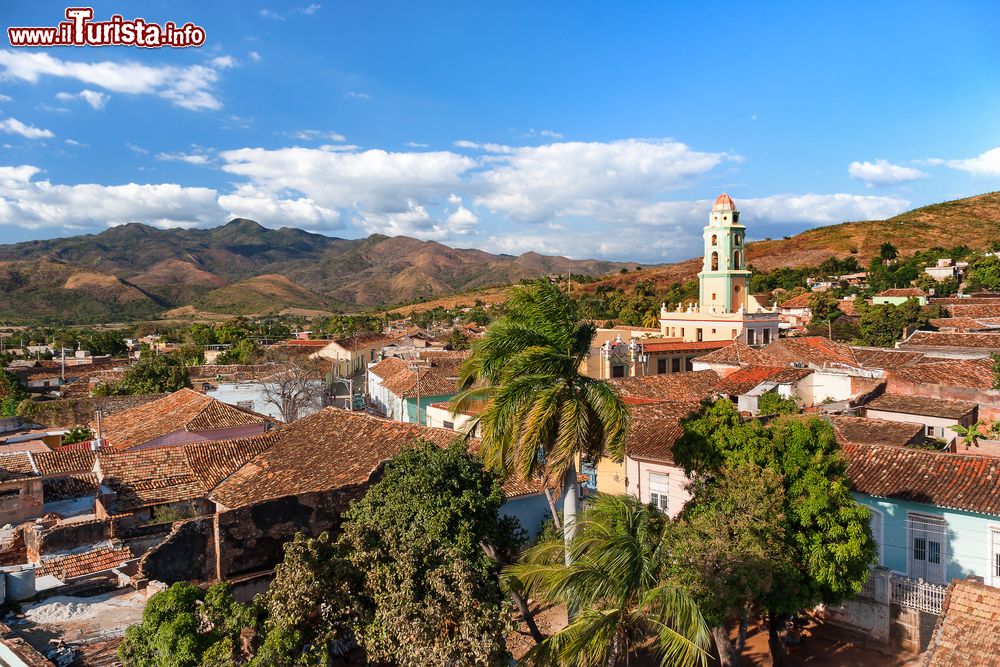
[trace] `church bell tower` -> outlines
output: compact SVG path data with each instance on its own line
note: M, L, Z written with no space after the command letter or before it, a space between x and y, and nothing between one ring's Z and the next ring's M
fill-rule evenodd
M750 273L746 268L744 249L745 227L739 223L739 213L732 198L724 193L717 197L711 211L709 224L704 228L704 252L703 269L698 273L700 290L699 309L705 313L735 313L748 307L748 290Z

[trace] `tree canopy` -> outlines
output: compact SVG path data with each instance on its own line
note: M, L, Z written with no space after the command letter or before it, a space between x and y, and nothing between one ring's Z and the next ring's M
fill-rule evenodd
M169 355L150 353L131 366L120 380L99 385L93 392L99 395L146 394L167 393L191 387L190 377L186 368L181 362Z

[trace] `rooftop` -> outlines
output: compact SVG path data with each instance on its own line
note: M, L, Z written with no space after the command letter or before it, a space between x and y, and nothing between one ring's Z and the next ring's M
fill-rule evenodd
M919 288L890 288L879 293L875 296L884 297L900 297L913 298L926 297L929 295Z
M722 193L715 200L712 210L715 211L735 211L736 207L732 198L727 193Z
M899 422L861 417L833 415L828 418L834 430L838 443L854 445L877 445L903 447L923 436L924 426L919 423Z
M134 447L177 431L201 432L267 423L267 417L222 402L189 389L182 389L162 398L104 417L102 421L102 435L113 448L124 449Z
M1000 333L944 332L917 331L899 345L902 349L915 348L956 348L969 350L996 351L1000 352Z
M468 356L468 352L460 353L443 352L439 354L425 355L426 358L416 363L393 357L386 358L371 368L371 372L382 379L382 387L399 397L415 397L418 393L423 396L452 395L458 392L458 379L462 362Z
M909 365L891 370L888 376L889 380L897 380L909 383L925 385L936 385L982 389L992 389L994 381L993 363L991 359L973 359L949 360L932 358L928 362Z
M821 367L832 365L858 366L858 361L852 349L848 346L821 336L804 336L806 337L781 338L768 345L764 350L767 354L777 358L786 363L802 362Z
M964 667L968 665L976 665L980 667L1000 667L1000 633L996 632L1000 624L1000 589L969 580L954 579L949 586L938 621L925 654L923 667Z
M1000 479L1000 458L988 456L949 453L892 446L847 444L841 444L849 462L847 472L855 491L872 496L917 502L947 508L1000 516L1000 494L995 492Z
M745 365L760 365L781 366L785 363L780 359L759 348L750 347L740 342L733 342L717 350L699 357L696 361L713 364L738 366Z
M715 372L710 370L613 379L610 382L628 403L630 399L644 399L639 402L660 401L689 402L698 402L715 394L721 377Z
M921 352L911 352L894 349L863 347L852 347L851 349L858 365L865 368L887 370L911 365L926 358Z
M725 377L715 389L720 393L732 396L745 394L761 384L769 381L779 384L796 382L814 373L812 369L766 366L746 366Z
M680 352L710 350L717 350L730 344L730 341L697 341L689 342L674 340L657 340L653 340L643 341L643 345L646 352L650 353L663 352Z
M811 300L812 294L811 292L805 292L781 302L779 305L783 309L791 309L808 308Z
M952 419L960 419L977 408L977 404L972 402L948 400L909 395L885 394L871 401L864 406L866 410L874 410L886 412Z
M667 401L657 403L634 406L626 440L626 453L630 458L666 463L673 463L672 450L673 444L684 434L680 421L699 409L699 402L685 402Z

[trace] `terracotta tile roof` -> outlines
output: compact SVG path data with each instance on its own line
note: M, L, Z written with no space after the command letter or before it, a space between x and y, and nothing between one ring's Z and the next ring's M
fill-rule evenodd
M714 395L721 377L712 370L699 371L614 379L609 381L625 399L640 399L658 401L697 402Z
M311 348L322 348L334 341L327 340L295 339L290 339L281 342L276 345L286 347Z
M924 431L924 426L919 423L898 422L878 419L872 419L861 417L832 415L828 418L832 425L839 444L866 445L903 446L922 438Z
M871 401L864 406L866 410L875 410L902 414L926 416L953 419L959 419L977 408L977 404L972 402L948 400L908 395L885 394Z
M43 479L43 499L47 502L71 499L97 495L99 486L96 475L92 473L80 473Z
M650 353L659 352L685 352L689 351L693 352L709 350L717 350L725 347L731 344L731 341L698 341L690 342L665 340L661 341L655 340L644 340L643 345L646 351Z
M947 508L1000 516L1000 494L996 491L1000 483L1000 458L988 456L949 453L892 446L843 444L842 448L849 461L847 472L855 491L876 497L911 501Z
M123 449L133 447L180 430L195 432L206 431L267 423L269 418L219 401L189 389L182 389L160 399L105 417L102 424L103 436L112 447ZM91 426L96 430L96 423Z
M275 445L262 452L222 482L211 495L211 499L230 509L251 505L282 496L328 491L339 488L365 484L374 470L419 437L445 447L460 436L452 431L380 419L369 415L331 408L325 409L274 431L277 436Z
M888 297L904 297L911 298L928 296L924 291L918 288L893 288L882 291L875 296Z
M967 303L951 305L948 306L948 310L953 317L987 318L1000 317L1000 303L993 301L992 302L968 304Z
M634 459L667 463L673 463L672 446L683 433L680 421L699 409L699 402L680 402L670 401L633 407L626 443L626 455Z
M254 457L275 444L276 430L262 435L245 438L121 452L99 452L97 456L98 474L101 482L117 494L114 504L115 511L124 512L146 507L208 497L213 488Z
M858 361L852 349L848 346L821 336L805 336L807 337L782 338L769 345L763 350L768 354L781 360L786 363L802 362L821 367L833 365L839 365L858 366Z
M1000 667L1000 589L974 581L955 579L950 584L937 622L924 657L923 667L964 667L974 665L978 667Z
M838 303L838 307L846 316L853 317L859 315L854 299L841 299Z
M124 547L119 548L105 547L81 553L59 556L43 559L39 567L36 571L36 576L43 576L52 575L65 582L82 576L104 571L117 567L134 557L131 550Z
M410 363L402 360L402 364L393 363L389 368L397 371L383 378L382 386L388 391L400 397L415 397L418 393L422 396L449 395L459 393L458 380L461 364L467 356L467 352L463 356L443 355L435 355L422 360L413 370ZM390 359L386 359L377 366L380 366Z
M33 463L31 454L28 452L11 452L0 454L0 481L6 481L38 475Z
M864 368L887 370L911 365L925 358L923 353L884 348L852 347L853 353L859 365Z
M933 318L928 321L931 326L943 331L976 332L988 331L1000 328L1000 318L994 317L979 318L965 317L947 317L943 318Z
M347 350L354 351L380 345L389 342L391 338L380 333L366 333L344 338L340 338L334 341L337 345Z
M384 380L395 376L407 370L409 362L397 357L387 357L369 368L369 372Z
M952 360L935 359L926 363L911 365L891 370L888 375L889 380L898 380L909 383L928 385L936 385L985 389L993 389L994 376L991 359Z
M764 366L746 366L723 378L716 390L721 393L731 396L740 395L750 391L762 383L768 381L779 384L794 383L812 374L814 370L810 369Z
M780 309L799 309L808 308L812 294L811 292L806 292L783 301L779 303Z
M781 366L785 363L762 349L750 347L740 342L734 342L722 348L699 357L697 361L714 364L736 366L747 365Z
M968 333L917 331L899 345L904 349L925 347L944 348L955 348L971 350L979 350L991 352L995 351L1000 352L1000 333Z
M32 454L40 475L48 476L78 473L90 473L93 469L96 454L91 449L61 449L56 451Z

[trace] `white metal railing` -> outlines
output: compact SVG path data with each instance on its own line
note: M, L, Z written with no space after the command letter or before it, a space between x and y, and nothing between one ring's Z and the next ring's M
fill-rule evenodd
M891 576L891 601L901 606L920 610L940 615L947 588L947 586L901 576Z

